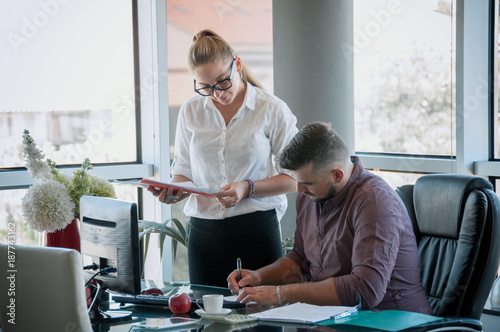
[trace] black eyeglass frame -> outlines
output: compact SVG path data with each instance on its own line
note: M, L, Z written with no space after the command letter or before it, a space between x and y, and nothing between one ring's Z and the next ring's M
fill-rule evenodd
M234 57L232 62L230 74L228 78L221 81L211 86L204 87L197 89L196 88L196 81L194 78L194 91L201 95L206 97L209 96L213 95L215 89L219 91L224 91L230 89L232 86L232 81L231 81L235 67L236 66L235 59L237 57ZM229 87L225 88L221 88L217 86L227 81L230 83ZM203 90L206 89L210 89L212 93L208 94L204 94L199 90Z

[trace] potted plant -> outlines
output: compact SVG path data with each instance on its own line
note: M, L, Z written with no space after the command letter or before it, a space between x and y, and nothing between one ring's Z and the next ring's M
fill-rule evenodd
M25 130L23 134L23 156L26 163L26 167L31 177L36 180L35 184L29 188L22 200L22 213L28 225L31 229L46 233L47 246L65 247L80 250L79 219L79 203L81 196L86 195L108 197L117 197L114 188L107 180L88 174L88 170L93 168L87 157L81 167L71 175L62 174L56 167L56 163L49 159L46 159L41 150L37 148L36 144L29 131Z

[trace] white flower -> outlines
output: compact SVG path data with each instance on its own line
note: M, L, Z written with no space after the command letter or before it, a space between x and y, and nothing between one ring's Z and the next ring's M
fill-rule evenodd
M66 187L62 183L52 180L35 183L27 192L22 201L22 211L25 218L31 228L38 231L54 232L60 229L64 229L74 218L74 210L75 206Z
M37 148L34 140L30 135L29 130L24 130L23 137L23 154L30 176L38 181L35 185L29 188L22 202L22 208L23 216L33 230L52 232L63 229L79 216L79 199L84 195L108 197L117 197L113 187L108 181L86 173L92 166L88 157L83 163L81 169L75 171L72 176L63 175L56 167L55 162L45 158L41 150Z
M34 179L41 180L45 180L52 179L51 170L48 164L43 160L44 156L41 150L37 148L35 143L28 130L25 130L23 134L23 142L24 146L23 151L23 155L26 162L26 167L30 175Z

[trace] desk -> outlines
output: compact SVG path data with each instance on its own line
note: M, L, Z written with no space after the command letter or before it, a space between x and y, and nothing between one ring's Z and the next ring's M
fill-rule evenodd
M169 331L216 332L325 332L348 331L364 331L381 332L377 330L371 330L364 328L348 327L336 328L298 324L271 323L265 322L258 322L254 324L229 325L214 323L208 320L202 319L201 321L202 325L191 327L182 327L177 330L171 329L163 331ZM115 332L132 332L132 323L141 321L148 317L164 317L168 310L157 308L145 308L135 307L133 316L133 321L131 321L109 327L94 327L94 331L104 332L108 331ZM420 332L428 331L429 328L415 328L404 331ZM244 313L246 309L233 309L233 312L239 312ZM456 320L450 320L449 323L454 327ZM195 314L190 315L194 318L200 318Z
M228 325L216 323L212 323L210 320L202 319L200 325L192 327L179 327L180 331L230 332L234 331L243 332L298 332L309 331L313 332L356 331L367 331L367 328L358 328L351 326L336 327L335 329L330 327L299 324L259 322L247 325ZM132 323L144 321L147 318L161 318L170 317L172 314L168 308L159 306L149 306L127 305L120 307L119 303L110 302L110 309L119 309L132 311L132 320L113 324L93 324L93 331L100 332L125 332L132 331ZM182 290L194 298L199 298L204 294L221 294L226 296L231 295L230 291L224 288L212 287L184 284L165 284L163 285L152 285L162 289L172 291L172 285L176 285ZM269 308L269 306L251 305L245 308L233 309L233 312L247 314L264 310ZM456 325L457 319L442 319L437 323L441 326L448 324ZM188 316L195 318L200 318L194 311L193 307ZM417 328L410 331L427 331L427 328ZM474 321L470 321L471 326L474 326ZM165 331L176 331L173 328Z

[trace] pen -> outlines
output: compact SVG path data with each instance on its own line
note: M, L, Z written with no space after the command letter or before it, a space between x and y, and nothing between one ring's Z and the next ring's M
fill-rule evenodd
M237 281L238 283L241 279L241 267L242 269L241 259L239 258L237 258Z

